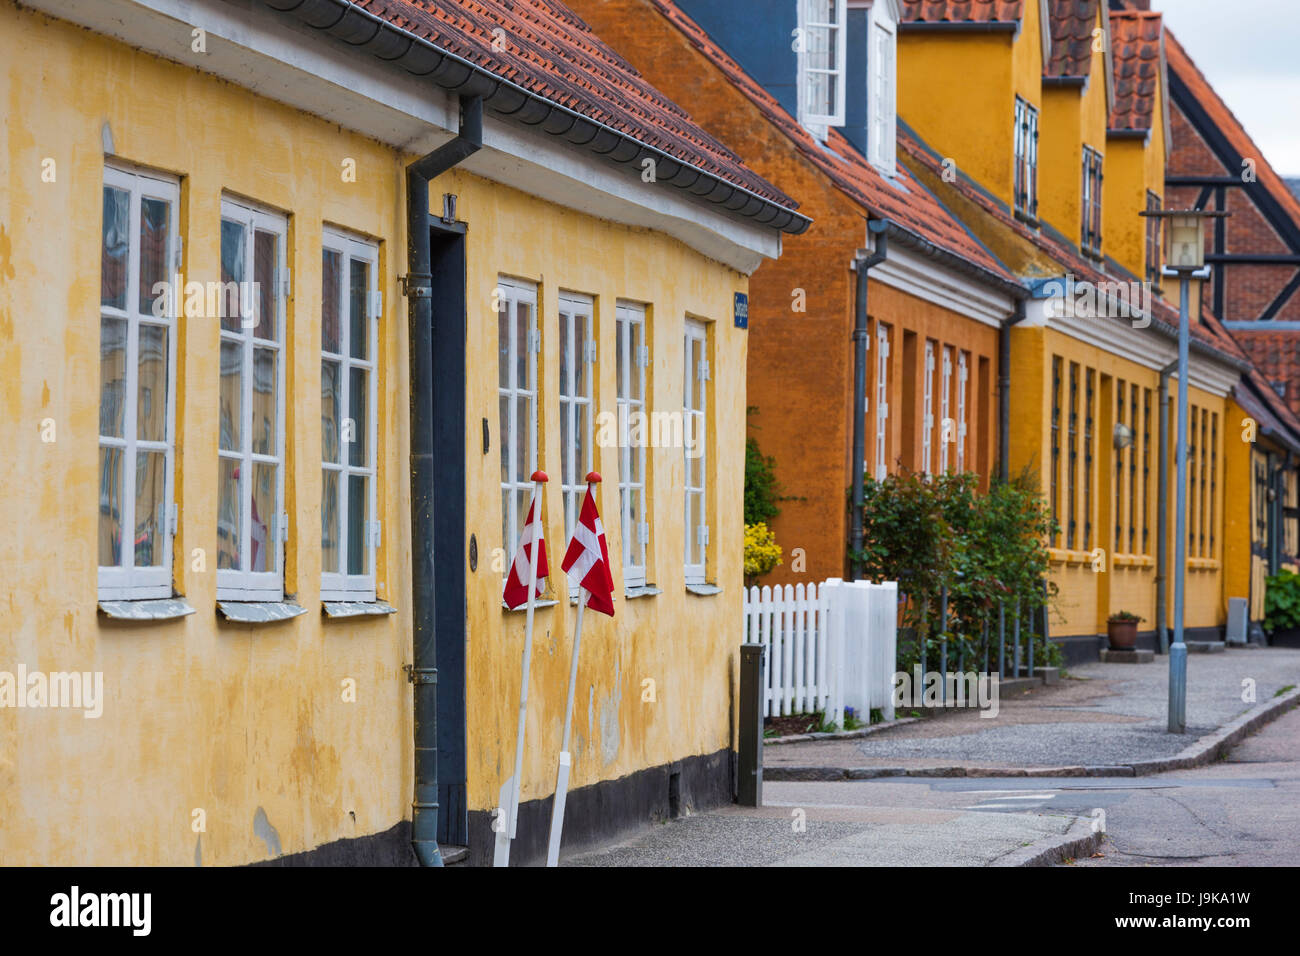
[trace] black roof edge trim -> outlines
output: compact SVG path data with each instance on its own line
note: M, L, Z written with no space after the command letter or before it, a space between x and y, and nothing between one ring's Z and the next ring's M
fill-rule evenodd
M899 32L963 32L982 33L1017 32L1020 25L1018 21L905 21L898 24Z
M546 98L410 33L346 0L260 0L266 7L328 34L383 61L407 68L408 63L418 63L418 69L407 69L414 75L430 78L440 88L459 95L479 95L494 112L572 142L566 134L578 123L589 124L597 131L586 141L576 144L623 166L646 156L659 163L681 166L679 173L662 181L699 199L708 197L721 185L746 195L751 201L736 209L727 201L711 200L734 214L790 234L802 234L813 221L793 209L671 155L660 149ZM356 41L360 25L352 26L358 17L373 23L377 28L371 39ZM392 57L393 37L410 43L402 53ZM599 148L602 132L614 138L614 145L608 149ZM698 175L682 183L681 171L694 170ZM510 104L499 110L495 100L507 96ZM715 183L705 190L695 188L704 179ZM568 119L559 132L553 127L560 119ZM431 66L425 61L428 54L435 55ZM384 55L376 54L374 47L382 47Z

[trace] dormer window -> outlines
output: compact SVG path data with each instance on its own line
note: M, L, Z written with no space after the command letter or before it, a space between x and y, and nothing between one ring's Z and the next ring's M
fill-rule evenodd
M846 55L846 0L799 0L799 22L795 45L798 57L799 122L820 139L825 140L829 127L844 125L845 109L844 67Z
M869 78L869 119L870 161L891 175L894 171L896 146L895 37L894 25L882 19L875 19L871 24L868 56Z
M1085 254L1097 259L1101 259L1102 237L1101 229L1102 207L1102 154L1091 147L1083 146L1082 217L1081 247Z
M1037 191L1038 111L1031 104L1017 96L1015 100L1014 135L1015 174L1014 188L1015 212L1019 218L1037 223Z

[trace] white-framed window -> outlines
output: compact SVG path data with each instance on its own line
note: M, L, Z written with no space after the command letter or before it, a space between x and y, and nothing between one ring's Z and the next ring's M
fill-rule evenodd
M1014 128L1014 158L1015 162L1014 209L1019 216L1033 221L1037 221L1038 149L1038 110L1017 95L1015 99Z
M958 354L957 403L957 437L956 468L959 473L965 472L965 456L968 430L967 419L967 401L969 372L968 363L968 353L963 351Z
M644 586L646 582L646 557L650 530L646 505L646 433L650 415L646 388L649 348L646 341L645 308L628 302L616 306L617 358L617 398L619 426L619 492L624 588Z
M377 491L377 393L378 329L381 306L378 284L378 248L375 243L355 238L326 227L322 240L321 387L322 486L321 491L321 599L375 601L376 553L380 543Z
M877 357L876 378L876 455L876 480L883 481L888 475L887 443L889 407L889 358L890 350L889 327L881 323L876 324Z
M941 474L947 472L949 459L949 447L955 436L950 436L947 432L951 418L951 389L953 368L951 348L947 346L943 346L942 353L940 415L940 429L939 470Z
M572 536L577 523L586 486L585 475L594 469L594 421L596 413L594 394L597 347L593 316L593 302L590 297L562 292L559 297L559 348L560 354L559 391L561 475L566 541ZM577 596L580 583L576 578L568 580L570 596Z
M705 584L709 531L707 516L707 393L710 376L710 365L707 355L707 327L703 322L688 319L685 326L684 347L683 433L685 452L685 579L687 584Z
M870 160L891 175L894 171L896 163L896 46L895 29L892 23L877 20L872 21L870 47L868 54L869 66ZM885 7L883 2L876 7Z
M218 600L283 600L283 549L289 527L284 508L284 330L289 279L286 263L286 218L230 199L223 199L221 210L221 307L220 311L217 594Z
M180 271L180 242L178 230L178 186L175 181L109 166L104 168L101 258L101 328L99 448L98 591L99 599L143 599L172 597L172 538L175 533L174 476L176 317L178 300L172 277Z
M798 0L798 28L796 32L798 107L798 121L820 139L826 139L828 126L843 126L845 119L845 64L847 44L846 35L846 0Z
M932 474L933 440L934 424L933 389L936 364L933 341L927 340L925 344L923 378L922 441L922 473L926 475Z
M515 554L533 490L531 475L538 469L538 418L537 391L538 359L541 349L541 337L537 320L537 288L534 284L500 277L497 284L499 359L499 441L501 457L502 543L506 557L506 576Z

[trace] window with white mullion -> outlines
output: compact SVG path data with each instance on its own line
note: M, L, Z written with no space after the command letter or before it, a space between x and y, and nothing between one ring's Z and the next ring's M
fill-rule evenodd
M888 472L887 450L889 381L888 380L890 345L888 327L877 322L876 333L877 344L876 393L876 481L884 480Z
M942 349L940 432L940 460L939 471L943 473L948 471L949 451L949 446L952 439L946 432L949 427L950 417L951 379L953 368L950 348L946 346Z
M508 564L516 553L533 488L531 476L537 469L537 366L540 344L536 313L537 291L535 285L499 277L497 286L499 365L499 442L501 453L502 539L507 565L503 575L508 574Z
M619 478L622 550L625 588L643 586L646 582L646 554L649 537L649 527L645 496L647 407L646 394L646 369L648 365L648 348L645 342L645 312L641 306L621 303L616 310L616 321L618 346L617 393L619 427L620 469Z
M288 520L284 512L284 394L285 368L283 342L287 291L286 245L287 221L281 217L228 199L221 203L221 306L220 313L217 596L219 600L281 600L283 596L283 549Z
M845 109L844 68L847 48L846 31L846 0L799 0L797 40L796 44L798 77L797 88L799 121L820 138L825 138L827 126L843 126Z
M933 387L935 368L934 344L928 339L925 344L923 377L922 452L922 473L929 476L932 472L932 443L934 426L933 403Z
M171 279L179 269L178 188L175 182L111 167L104 168L101 238L101 324L99 457L100 499L98 526L98 594L101 599L142 599L172 596L172 537L175 406L175 339L177 298Z
M873 162L889 173L894 172L896 160L895 33L889 24L877 21L872 24L872 43L869 51L871 98L871 132L870 155ZM873 10L873 14L878 15L879 11Z
M591 297L562 293L559 298L560 373L561 474L566 540L572 537L580 513L582 499L586 486L585 475L594 469L594 402L595 340ZM570 578L569 589L571 596L577 596L580 582Z
M327 228L322 239L321 392L322 446L322 599L374 601L376 552L379 542L377 487L377 411L378 285L376 245Z
M685 579L687 584L703 584L706 580L707 551L709 539L709 527L707 519L707 391L710 374L707 356L707 329L703 323L687 319L684 341L683 443L685 452Z
M957 427L956 469L960 473L965 472L965 455L968 429L967 422L967 396L969 371L967 353L963 351L958 355Z

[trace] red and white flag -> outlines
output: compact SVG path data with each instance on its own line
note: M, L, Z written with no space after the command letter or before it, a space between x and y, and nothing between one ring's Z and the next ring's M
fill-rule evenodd
M543 593L549 573L542 525L536 514L537 497L534 493L514 560L504 588L503 599L507 606L515 610L528 602L528 581L532 547L535 541L539 548L536 576L535 593L539 596Z
M589 483L582 504L580 514L562 564L562 570L572 579L576 578L588 595L585 606L609 616L614 616L613 587L604 528Z

